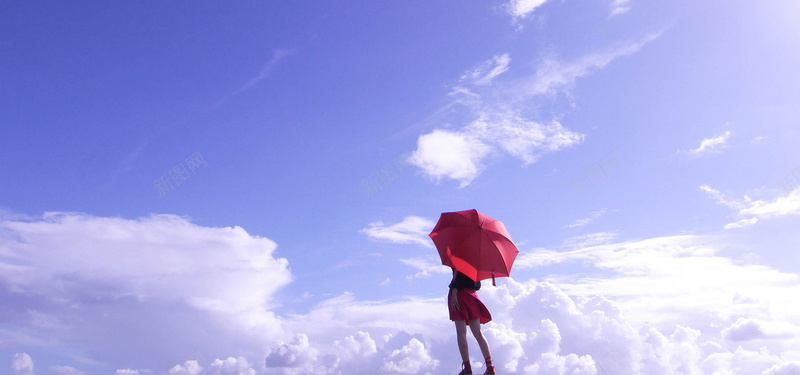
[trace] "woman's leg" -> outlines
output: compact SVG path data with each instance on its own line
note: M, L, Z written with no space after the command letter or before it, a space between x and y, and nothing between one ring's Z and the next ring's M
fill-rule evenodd
M469 321L469 326L478 344L485 359L491 359L491 355L488 343L484 337L481 330L480 319L473 319Z
M456 327L457 337L457 341L459 349L460 354L463 362L469 363L469 355L467 339L466 335L467 333L467 324L465 320L455 320L454 322Z

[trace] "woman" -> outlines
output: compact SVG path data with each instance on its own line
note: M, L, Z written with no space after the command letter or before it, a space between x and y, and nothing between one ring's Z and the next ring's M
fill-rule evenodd
M463 361L462 370L458 375L472 375L466 334L468 325L478 344L485 359L486 369L485 375L491 375L495 373L488 344L481 331L481 325L491 321L491 316L488 310L478 297L476 291L480 289L480 282L476 282L465 275L453 269L453 278L449 286L448 304L450 319L455 322L459 350Z

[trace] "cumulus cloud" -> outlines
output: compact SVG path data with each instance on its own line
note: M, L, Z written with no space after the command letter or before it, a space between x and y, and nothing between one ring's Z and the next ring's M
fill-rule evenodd
M484 326L484 332L492 346L495 363L506 374L613 374L736 373L758 373L791 367L792 359L800 356L793 348L798 341L798 311L790 299L800 291L798 276L763 266L742 264L718 255L723 249L716 238L699 236L673 236L636 241L599 244L562 251L531 250L552 264L584 263L589 273L542 275L547 281L518 282L510 278L499 287L481 289L481 297L493 313L494 321ZM314 373L442 373L458 370L458 356L447 354L455 351L452 328L441 308L442 300L356 302L352 295L344 295L323 303L296 321L309 332L329 332L316 341L319 352L313 362ZM386 323L403 319L397 311L415 311L415 316L423 317L439 315L439 319L396 326ZM390 344L393 332L403 332L408 327L414 336ZM312 321L337 322L340 327L315 328ZM370 364L351 372L355 363ZM361 309L373 310L361 316L356 316ZM358 330L356 335L346 333L347 329Z
M291 280L287 260L273 256L277 245L269 239L251 235L239 227L213 228L196 225L184 218L172 215L154 215L140 219L106 218L77 213L47 213L41 218L27 221L13 220L0 221L0 240L3 250L0 255L0 293L3 299L17 299L25 295L26 304L8 304L4 317L19 335L43 335L59 345L71 346L77 340L87 340L93 344L92 353L105 361L141 361L149 367L166 369L189 350L200 350L210 354L224 347L248 347L273 340L282 335L280 320L270 311L274 294ZM218 335L215 340L202 339L206 335Z
M198 360L190 360L182 364L176 365L169 370L169 375L198 375L202 373L203 367L199 365Z
M456 132L437 129L430 133L420 136L417 143L417 148L412 154L408 161L420 168L425 174L438 182L443 177L461 181L461 187L466 186L479 175L482 169L482 159L490 153L491 147L468 132Z
M362 375L385 374L412 374L427 373L438 366L439 361L432 358L427 347L419 339L411 337L406 344L396 349L391 348L397 341L390 335L386 335L384 340L378 345L368 332L359 331L355 334L348 336L341 340L335 340L331 345L319 344L320 350L309 344L308 338L303 334L298 335L290 344L280 344L272 348L268 354L265 362L267 374L333 374ZM395 338L403 339L406 335L399 335ZM321 354L323 350L327 354Z
M434 221L426 218L415 216L408 216L398 223L387 225L380 221L370 223L368 228L364 228L360 231L365 234L371 239L377 241L382 241L401 244L406 244L410 243L417 244L427 247L433 247L432 242L428 235L435 225Z
M280 368L287 370L296 371L302 373L308 373L313 372L315 363L319 354L318 350L310 346L308 336L304 334L297 334L290 343L280 343L274 346L266 358L265 363L268 368Z
M13 358L11 364L11 375L34 375L34 364L30 356L26 353L16 353Z
M757 223L761 220L770 219L787 216L800 215L800 190L795 190L787 195L779 197L772 201L758 200L753 200L746 195L740 200L726 198L725 195L707 185L703 185L699 188L707 193L714 199L717 204L723 205L728 207L735 211L737 216L742 217L739 221L727 224L724 229L741 228L753 225Z
M718 153L721 149L725 148L726 142L731 135L731 131L727 131L720 136L709 138L703 139L699 147L688 151L689 154L695 156L703 156L709 154Z
M208 375L254 375L256 374L255 370L251 367L246 358L242 357L232 358L234 357L229 357L224 360L217 359L210 364L207 372L205 373Z
M759 323L753 320L744 318L741 318L732 325L721 332L723 337L728 340L739 341L750 340L760 338L764 336L764 332Z
M503 374L589 374L766 373L779 374L796 368L800 335L800 309L791 299L800 292L800 281L796 275L765 266L736 262L723 256L727 241L708 236L668 236L635 241L607 240L564 248L560 251L540 249L524 250L518 262L528 259L527 267L544 267L536 272L542 280L517 281L508 277L500 286L483 288L480 293L495 319L482 328L492 347L495 364ZM457 372L459 363L452 324L447 318L444 298L406 297L372 301L357 300L350 292L320 302L305 313L291 314L281 318L282 329L293 334L286 340L274 339L262 342L262 348L222 357L209 363L191 359L180 364L171 363L170 375L243 374L418 374ZM24 236L5 237L5 243L37 243ZM557 274L547 274L549 264L562 266ZM196 232L198 228L184 219L176 221ZM149 373L145 370L120 370L120 374ZM125 238L124 231L106 232L110 236ZM21 368L32 359L20 356ZM581 270L563 272L578 263ZM15 285L27 288L26 284L20 278ZM151 292L153 301L162 295ZM20 248L14 248L16 257L21 255ZM222 228L199 228L212 231Z
M424 373L430 373L438 367L439 361L432 358L425 347L424 344L415 338L412 338L408 344L400 349L395 350L390 354L385 363L381 366L380 370L389 373L413 374Z
M446 315L441 314L443 296L435 299L412 297L379 301L359 301L351 292L342 294L322 301L306 314L294 315L286 318L284 323L288 330L295 332L312 332L324 342L330 342L360 330L367 331L374 337L380 337L402 331L413 335L420 334L432 339L442 339L450 337L452 329ZM415 319L408 319L408 311L415 311Z

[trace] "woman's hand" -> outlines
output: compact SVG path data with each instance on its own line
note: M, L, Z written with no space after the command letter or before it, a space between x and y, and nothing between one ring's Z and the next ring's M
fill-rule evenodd
M459 306L457 297L458 291L458 289L452 288L451 289L449 295L449 302L451 307L455 310L459 310Z

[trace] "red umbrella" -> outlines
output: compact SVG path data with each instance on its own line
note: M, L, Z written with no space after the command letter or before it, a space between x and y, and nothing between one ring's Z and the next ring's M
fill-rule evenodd
M509 276L511 267L519 251L513 242L503 223L473 209L472 210L442 213L440 218L430 236L437 248L443 265L452 267L476 281L491 278L498 277Z

